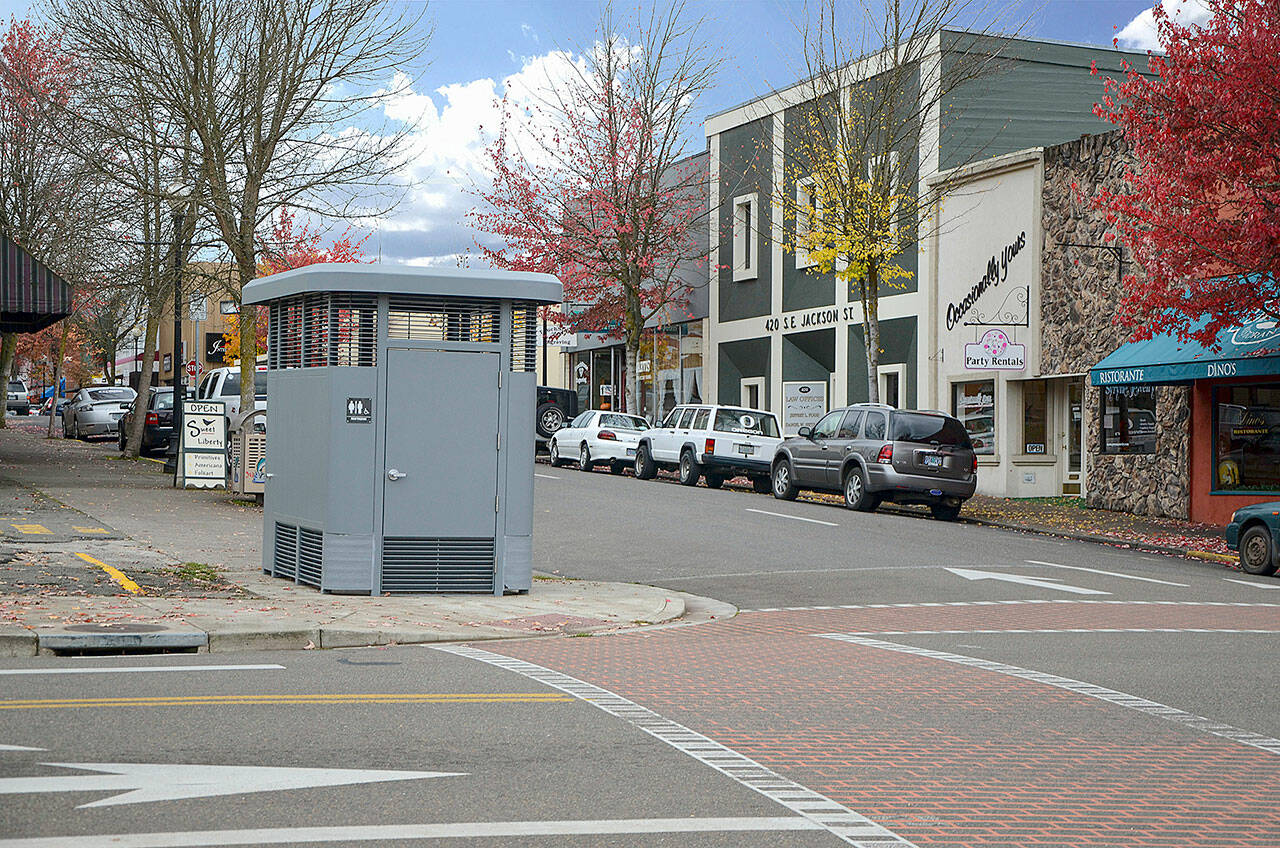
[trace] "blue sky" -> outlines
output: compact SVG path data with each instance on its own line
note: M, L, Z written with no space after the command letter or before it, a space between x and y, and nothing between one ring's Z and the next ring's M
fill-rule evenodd
M482 152L498 119L494 102L505 93L539 88L563 61L557 50L576 54L595 39L600 6L595 0L433 0L425 9L435 31L427 52L412 73L412 91L385 107L389 117L414 125L413 163L403 176L415 186L396 213L379 222L364 247L384 261L420 264L452 263L454 257L473 245L477 236L465 224L465 214L476 202L466 189L484 180ZM703 117L796 81L801 64L796 22L804 13L804 4L787 0L688 0L688 12L705 19L706 33L724 57L716 85L698 107ZM1008 19L1025 22L1022 32L1031 37L1108 45L1119 35L1123 46L1145 48L1155 44L1146 26L1153 0L1013 0ZM634 16L637 2L647 9L654 0L615 1L615 16ZM0 0L0 14L23 17L29 12L27 4ZM690 153L704 145L700 128L690 127ZM1186 2L1193 17L1200 16L1199 0L1162 0L1169 5ZM409 13L422 11L422 3L399 0ZM1004 7L975 0L975 8ZM977 28L989 24L976 19Z

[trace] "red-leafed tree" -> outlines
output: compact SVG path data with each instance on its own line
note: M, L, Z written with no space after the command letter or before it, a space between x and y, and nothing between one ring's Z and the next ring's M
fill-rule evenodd
M352 242L350 229L327 247L321 247L323 235L306 222L299 229L292 210L284 206L273 221L270 233L259 244L258 275L264 276L319 263L363 263L369 261L361 249L368 236ZM227 320L223 336L226 351L240 351L240 320ZM266 351L267 322L264 309L259 308L257 327L257 350Z
M627 368L626 409L637 410L637 358L645 322L664 311L687 305L690 284L681 276L709 253L705 228L706 171L683 162L682 143L694 120L697 99L710 84L715 61L699 38L699 22L685 22L683 3L668 11L639 19L628 35L615 30L608 9L603 16L599 39L576 63L565 57L565 78L531 104L502 103L503 119L496 138L486 152L493 186L476 191L484 206L468 213L474 226L503 242L499 249L480 245L481 255L496 268L553 273L564 283L565 315L551 317L572 332L606 332L624 338Z
M1106 96L1094 112L1121 128L1136 160L1124 190L1095 197L1145 272L1145 278L1127 276L1125 296L1117 320L1142 339L1165 331L1211 346L1222 329L1249 321L1262 312L1280 319L1280 105L1280 0L1204 0L1214 13L1205 27L1180 24L1157 2L1154 9L1163 56L1151 56L1148 76L1129 66L1123 79L1106 79Z

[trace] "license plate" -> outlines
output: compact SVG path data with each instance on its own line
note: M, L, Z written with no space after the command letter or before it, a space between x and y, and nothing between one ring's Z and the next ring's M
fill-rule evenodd
M943 463L943 458L939 455L925 455L923 458L925 467L941 467Z
M735 447L738 453L744 456L752 456L756 448L753 445L749 444L737 443Z
M626 451L627 456L635 456L636 452L636 448L627 448Z

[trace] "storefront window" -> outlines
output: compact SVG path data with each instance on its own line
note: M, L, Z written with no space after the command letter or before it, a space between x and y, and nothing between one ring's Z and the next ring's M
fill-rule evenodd
M703 343L701 324L682 325L683 334L680 338L682 387L683 391L682 398L685 403L702 403L701 375L702 371Z
M995 449L994 381L988 380L954 384L953 389L953 414L965 427L968 432L976 454L985 455L994 455Z
M1028 454L1045 454L1047 450L1046 425L1047 417L1047 383L1043 381L1027 381L1022 384L1023 404L1023 453Z
M1109 454L1154 454L1157 439L1156 392L1153 386L1121 386L1104 388L1102 392L1102 420L1101 424L1103 452Z
M1216 387L1213 393L1214 447L1214 489L1219 491L1280 492L1280 383Z

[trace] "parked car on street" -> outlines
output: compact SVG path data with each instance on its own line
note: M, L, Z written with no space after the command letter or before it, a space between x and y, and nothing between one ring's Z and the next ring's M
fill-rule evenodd
M678 469L681 484L693 486L704 476L708 487L718 488L728 479L745 474L751 481L756 492L764 493L770 490L770 461L781 441L777 420L770 412L738 407L709 405L676 406L660 426L646 431L636 445L635 472L638 479L652 479L661 467Z
M648 422L637 416L607 411L590 410L574 418L568 425L554 433L549 442L550 461L554 467L576 459L579 470L588 471L598 464L608 464L612 473L621 474L625 468L633 464L641 433L649 428Z
M115 435L118 431L118 423L136 396L136 392L129 387L94 386L80 389L63 410L63 434L65 438L85 439L91 436Z
M1275 573L1280 563L1280 501L1254 504L1235 511L1225 531L1227 545L1237 550L1242 570L1253 575L1266 576Z
M188 400L219 401L224 403L226 416L229 420L234 418L240 411L241 376L239 367L221 367L209 371L200 383L193 399L190 394L186 396ZM254 383L255 409L265 409L267 400L267 371L265 366L256 366Z
M31 405L26 384L21 380L9 380L7 389L6 412L21 415L28 415L31 409Z
M811 428L801 427L798 436L783 440L772 462L772 492L777 499L794 499L800 490L844 492L846 507L871 512L885 500L903 504L927 504L935 518L953 521L976 488L977 459L968 433L958 419L940 412L901 410L882 404L857 404L829 412Z
M578 416L578 397L575 391L538 385L536 397L537 406L535 415L536 441L544 442L569 422Z
M144 454L154 450L167 448L171 437L173 425L173 403L174 395L172 387L152 387L149 393L140 452ZM134 412L132 406L120 420L118 441L120 450L124 452L126 445L126 437Z

